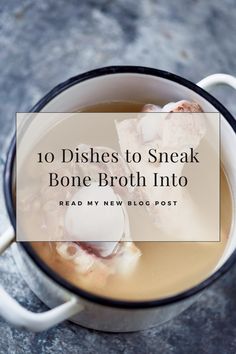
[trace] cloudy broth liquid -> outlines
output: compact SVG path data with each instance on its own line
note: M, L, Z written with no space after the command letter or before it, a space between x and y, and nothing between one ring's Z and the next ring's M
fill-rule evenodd
M197 284L209 276L214 269L221 258L226 245L230 229L232 217L232 204L229 186L223 168L221 168L221 242L136 242L136 244L141 251L142 255L135 269L131 274L126 276L120 275L111 275L104 287L99 288L89 284L85 285L81 280L72 262L64 259L56 252L54 243L40 242L36 242L32 244L39 256L54 270L71 283L86 290L103 296L120 299L133 300L140 300L157 299L176 294ZM134 102L111 102L94 105L81 110L84 112L140 112L144 103ZM155 232L155 226L147 226L147 220L143 219L142 214L137 219L138 214L136 210L136 218L133 229L139 232ZM63 131L63 124L62 122L58 128L58 134ZM108 135L109 127L106 133ZM76 139L76 136L70 139ZM104 141L102 146L106 145ZM79 142L75 141L75 145Z

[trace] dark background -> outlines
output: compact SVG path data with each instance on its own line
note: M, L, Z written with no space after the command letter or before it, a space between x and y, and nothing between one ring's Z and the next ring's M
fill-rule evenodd
M210 0L206 1L194 0L89 0L85 1L67 0L0 0L0 177L1 181L6 148L14 131L14 115L16 111L27 111L47 92L54 86L69 77L96 67L118 64L143 65L170 71L185 77L195 82L212 73L221 72L235 75L236 71L236 0ZM0 353L28 353L32 354L61 353L153 353L196 354L200 353L215 354L234 354L236 350L236 266L223 278L206 291L192 307L175 319L163 326L137 333L127 334L109 334L88 330L66 322L46 332L38 334L15 329L0 318ZM0 282L19 302L32 311L40 312L47 309L32 293L22 279L15 265L9 249L0 259ZM236 113L236 93L228 87L217 87L213 92L232 113ZM2 193L0 197L0 232L8 226Z

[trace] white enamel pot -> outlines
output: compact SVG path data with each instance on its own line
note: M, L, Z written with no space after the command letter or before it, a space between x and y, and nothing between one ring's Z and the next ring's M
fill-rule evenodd
M12 226L0 237L0 253L11 245L16 262L22 275L35 294L51 309L43 313L33 313L25 309L0 287L0 315L13 324L22 327L35 331L45 330L64 320L69 319L78 324L86 327L104 331L119 332L135 331L158 325L172 318L181 312L194 302L199 294L229 269L236 262L236 232L235 225L233 220L227 248L220 261L211 275L201 283L194 287L174 296L152 301L119 301L94 295L72 285L62 278L43 263L28 243L19 243L15 241L14 231L16 223L13 199L15 155L15 139L13 138L6 161L4 177L4 189L6 205ZM76 76L57 86L35 105L32 111L39 112L71 112L78 108L109 101L130 101L153 102L159 101L164 102L177 101L182 99L193 100L198 102L206 112L219 111L222 117L221 130L221 160L224 166L232 191L233 202L236 202L236 125L234 119L222 104L204 90L213 85L220 84L229 85L236 89L236 78L229 75L217 74L210 76L195 84L171 73L149 68L141 67L118 66L98 69Z

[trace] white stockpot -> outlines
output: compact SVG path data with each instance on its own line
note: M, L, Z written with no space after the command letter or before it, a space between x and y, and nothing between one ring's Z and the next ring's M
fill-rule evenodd
M33 250L29 243L19 243L15 241L14 231L16 223L13 199L15 152L15 137L9 149L4 176L4 188L6 205L12 225L0 238L0 253L11 245L16 262L22 275L34 293L52 309L42 313L33 313L25 309L0 287L0 315L13 324L22 327L35 331L45 330L65 319L69 319L78 324L86 327L104 331L119 332L135 331L158 325L174 317L192 304L200 293L234 264L236 260L236 232L234 220L233 221L226 250L214 271L206 280L191 289L170 297L152 301L118 301L89 293L71 284L57 274L44 263ZM221 126L221 160L225 168L232 192L233 202L236 202L236 125L234 119L224 106L204 90L215 84L227 84L236 89L236 78L229 75L221 74L212 75L200 81L197 85L171 73L144 67L117 66L98 69L76 76L57 86L35 105L32 111L37 112L72 112L77 109L102 102L117 101L130 101L153 102L159 101L168 102L184 99L197 101L206 112L220 112L222 117Z

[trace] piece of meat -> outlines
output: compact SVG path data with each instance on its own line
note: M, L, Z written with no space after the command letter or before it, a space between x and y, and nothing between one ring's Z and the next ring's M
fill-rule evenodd
M128 164L133 173L138 171L145 176L147 187L137 188L134 195L135 199L154 201L159 200L175 200L179 201L180 207L175 209L165 207L158 209L151 203L147 210L156 226L161 230L172 237L176 234L177 240L180 223L184 224L184 220L192 221L194 226L195 214L195 208L189 194L182 187L169 187L153 188L153 174L158 173L159 175L170 176L174 173L178 179L182 174L184 164L179 162L174 164L167 164L159 162L153 163L148 163L148 152L150 148L169 153L176 152L188 151L190 146L195 150L206 133L205 118L201 107L194 102L182 101L175 103L171 103L163 107L161 113L158 106L152 105L145 105L141 113L137 119L127 119L120 122L116 122L116 127L119 139L120 148L121 152L128 150L132 152L139 152L143 157L142 162L138 164L132 162ZM178 112L185 112L185 115L175 114ZM202 113L202 115L194 115L195 112ZM182 233L180 238L184 239ZM190 236L186 234L186 239Z
M158 146L160 150L173 149L181 150L186 146L191 146L194 148L198 147L200 141L205 134L206 130L204 115L195 115L191 113L203 113L202 108L196 103L183 100L175 103L169 103L161 109L162 114L154 115L156 114L147 114L149 105L144 105L142 112L144 113L139 120L138 124L138 128L140 131L141 139L144 143L148 143L152 142ZM152 113L160 113L160 110L158 106L152 105ZM184 115L172 114L178 112L190 113ZM154 110L156 106L156 112Z
M165 105L162 109L163 112L187 112L191 113L198 112L203 112L202 108L201 107L198 103L185 100L183 100L176 102L172 102ZM144 105L144 109L145 111L145 107ZM156 112L158 111L157 109Z
M125 276L129 275L134 269L137 264L137 260L140 258L141 254L140 250L135 246L133 242L127 242L120 242L116 251L112 256L105 258L99 256L83 247L80 243L70 242L57 242L56 249L59 255L63 258L72 262L73 262L74 266L82 285L91 285L96 288L104 287L110 275L119 274Z

